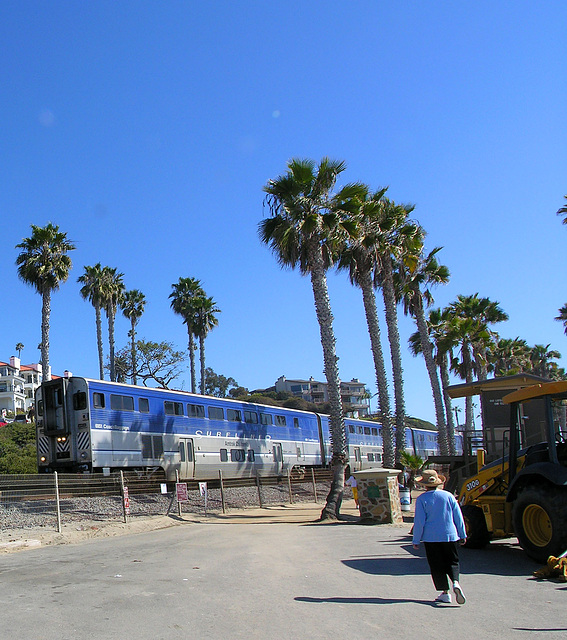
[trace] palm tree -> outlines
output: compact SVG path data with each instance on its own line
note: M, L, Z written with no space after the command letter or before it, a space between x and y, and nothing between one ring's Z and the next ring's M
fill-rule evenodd
M212 329L218 325L218 320L216 316L220 311L212 297L200 297L195 298L195 321L194 328L196 337L199 339L200 357L200 390L201 394L205 395L205 339Z
M188 333L188 348L190 359L191 389L192 393L196 393L195 352L195 345L194 341L196 316L195 301L196 298L205 296L200 281L194 278L179 278L179 282L171 285L173 290L169 297L172 300L170 306L174 312L182 317Z
M448 283L449 277L449 271L447 267L438 263L436 255L442 248L436 248L428 254L424 254L423 239L425 233L422 229L420 234L414 238L414 248L412 254L405 257L404 262L398 264L398 275L400 281L405 313L410 315L415 319L421 340L421 348L432 389L441 454L446 455L449 451L447 430L442 393L436 366L433 356L433 347L429 339L425 309L434 301L429 286Z
M41 329L42 333L41 356L44 380L50 380L49 359L49 341L51 302L51 293L59 288L60 284L67 280L72 263L68 253L75 249L75 245L67 239L66 233L60 232L58 226L48 223L44 228L31 224L32 235L15 246L22 250L15 261L18 266L18 276L26 283L34 287L42 297L42 318Z
M516 337L515 339L498 338L492 346L488 355L489 370L493 371L495 376L502 376L513 375L524 372L530 368L530 348L525 340Z
M556 350L549 349L550 344L545 345L537 344L530 350L530 354L529 354L532 373L544 378L552 378L552 369L553 369L551 360L561 358L561 353Z
M396 431L395 459L398 466L401 453L405 450L405 403L403 381L403 371L401 353L401 345L398 326L397 296L394 273L394 266L403 262L410 249L419 233L419 226L407 218L414 208L412 205L397 204L386 198L381 199L382 210L381 227L383 232L379 237L376 268L374 274L375 285L382 290L390 351L394 388Z
M102 289L104 298L104 307L108 321L109 343L110 378L112 382L116 382L115 355L115 343L114 328L117 309L121 302L125 289L122 273L118 273L116 268L103 267L103 285Z
M102 323L101 312L105 303L104 280L104 272L100 262L93 266L84 266L84 273L76 280L83 285L80 290L80 294L84 300L89 301L93 306L95 310L97 345L99 364L99 379L104 380L104 361L102 331Z
M564 216L564 218L562 222L563 224L567 224L567 203L566 201L566 204L560 208L557 212L557 215ZM564 196L564 197L567 202L567 200L567 195Z
M394 433L391 421L391 412L387 378L381 341L381 334L374 289L373 275L378 261L377 253L380 239L385 234L381 225L383 208L380 203L386 189L382 189L373 194L366 194L360 203L358 232L339 252L337 266L339 270L348 270L351 283L361 289L373 356L378 392L378 406L381 417L383 446L383 464L386 468L395 466L395 459Z
M131 341L131 357L132 379L132 384L137 385L136 356L136 326L145 309L146 301L144 294L136 288L125 292L122 297L120 304L123 314L131 323L131 328L129 334Z
M456 346L452 339L451 326L452 318L448 310L434 309L429 312L427 322L428 334L434 348L434 359L439 370L443 393L447 431L447 443L449 455L456 455L455 425L451 400L447 390L450 385L449 371L452 349ZM420 333L417 331L409 337L410 350L414 356L422 354Z
M345 163L323 158L317 167L312 160L291 159L288 163L286 173L268 182L263 189L267 194L266 201L272 216L259 223L259 235L262 242L270 246L282 267L299 268L301 274L310 276L321 337L325 373L328 385L330 412L330 434L333 477L326 504L321 514L321 519L334 519L338 517L344 486L344 472L348 457L348 453L334 335L332 323L333 319L327 285L326 272L331 264L335 246L354 230L352 216L356 210L354 198L363 198L366 188L359 184L348 184L336 193L332 193L338 177L345 169Z
M22 357L21 356L21 352L24 348L24 344L20 342L18 342L15 347L15 348L18 353L18 358Z
M564 332L567 336L567 304L565 304L557 311L559 311L559 315L554 318L557 321L559 321L563 323L564 327ZM566 215L566 219L567 221L567 217ZM566 208L567 210L567 205Z

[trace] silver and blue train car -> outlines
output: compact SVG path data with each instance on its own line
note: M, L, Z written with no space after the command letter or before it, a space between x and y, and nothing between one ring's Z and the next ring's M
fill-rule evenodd
M284 474L293 467L325 467L330 459L328 416L304 411L248 403L169 390L142 387L71 376L44 382L36 393L38 467L40 471L95 472L120 469L159 474L168 479L204 479L218 476L219 469L227 477ZM352 457L353 470L374 466L381 461L382 447L377 424L352 419L346 421L356 429L349 439L349 453Z

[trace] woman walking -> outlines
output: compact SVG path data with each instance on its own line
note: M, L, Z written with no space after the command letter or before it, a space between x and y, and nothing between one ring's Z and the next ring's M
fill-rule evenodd
M452 598L449 592L451 580L457 604L465 604L465 596L459 582L460 572L458 549L458 543L464 544L466 537L465 525L460 508L453 494L439 488L445 483L445 478L434 470L425 470L414 481L425 488L426 492L420 495L415 502L415 514L413 532L413 547L419 549L419 544L423 540L432 578L436 589L441 592L434 601L451 604Z

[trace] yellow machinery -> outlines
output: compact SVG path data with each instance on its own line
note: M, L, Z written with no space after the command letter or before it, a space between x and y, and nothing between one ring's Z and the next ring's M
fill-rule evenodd
M484 464L484 452L479 450L477 460L477 473L464 481L459 493L459 499L467 527L467 546L477 548L485 546L491 539L516 535L522 548L535 560L545 563L549 555L559 556L567 550L567 434L565 426L565 403L567 399L567 381L536 384L505 395L502 402L510 405L510 431L504 442L502 456L489 464ZM541 402L543 408L539 419L524 420L523 404L533 401Z

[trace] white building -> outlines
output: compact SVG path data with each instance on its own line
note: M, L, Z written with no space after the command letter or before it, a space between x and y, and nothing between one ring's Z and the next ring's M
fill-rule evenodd
M298 379L288 379L283 375L275 382L275 388L276 392L288 392L309 402L316 404L320 404L328 402L328 383L317 381L312 377L306 380ZM345 413L351 417L360 417L369 415L370 411L370 402L365 384L355 378L348 382L341 382L340 386L341 398L345 409Z
M34 407L34 401L35 391L42 381L42 365L38 363L26 365L21 365L19 357L11 356L8 363L0 361L0 415L5 415L8 411L14 414L21 413L28 413L29 410ZM67 371L65 375L70 375Z

